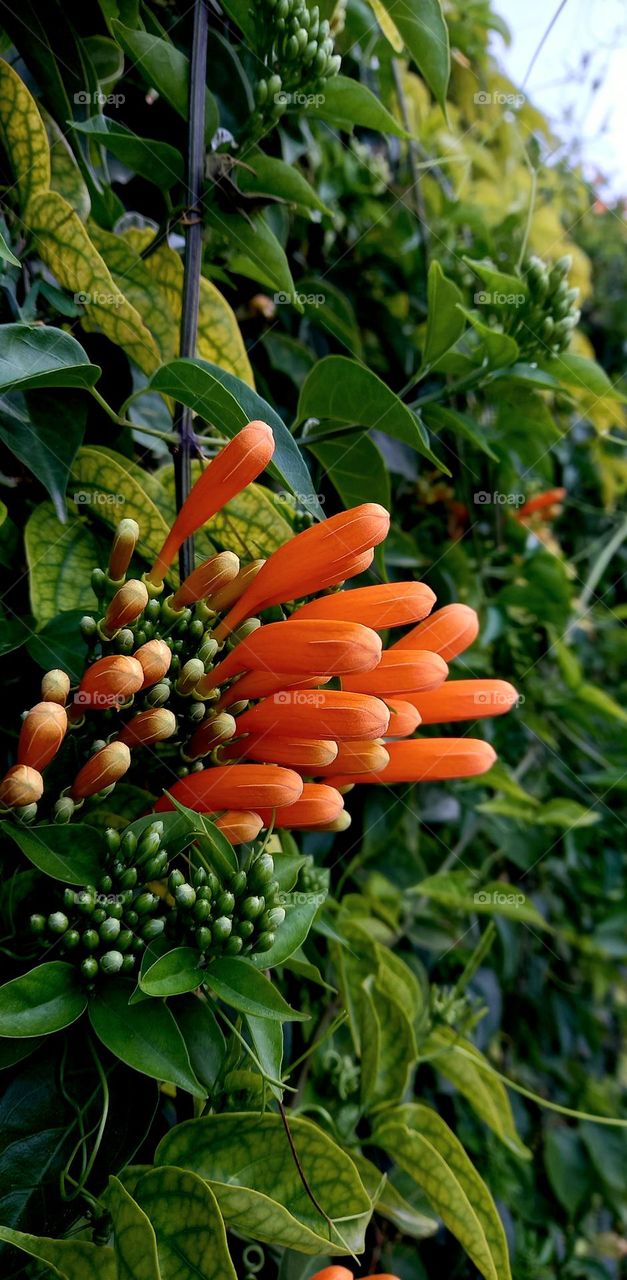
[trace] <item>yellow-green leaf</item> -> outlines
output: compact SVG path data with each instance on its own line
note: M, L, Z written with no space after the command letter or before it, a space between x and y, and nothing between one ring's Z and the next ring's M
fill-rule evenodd
M69 203L57 191L41 191L34 194L28 205L28 225L40 255L62 286L73 293L77 301L85 306L85 328L96 327L125 351L144 373L151 374L161 363L158 346L136 310L117 287L104 261L93 244L82 222Z
M50 183L50 157L47 135L42 119L34 99L21 79L6 61L0 59L0 135L15 175L22 215L26 216L31 198L35 193L48 190Z
M158 1256L162 1274L168 1280L238 1280L229 1253L224 1223L215 1197L208 1184L190 1170L164 1166L150 1170L134 1187L134 1195L153 1226L156 1235Z
M74 490L84 495L85 507L114 529L122 517L130 517L136 520L140 528L139 553L151 561L157 555L168 532L169 521L162 512L168 509L167 497L156 479L150 476L134 463L111 450L92 446L87 446L79 450L72 467Z
M83 222L88 218L91 206L90 195L67 141L53 117L44 112L44 119L50 150L51 175L50 180L50 187L64 198Z
M361 1096L363 1105L371 1109L378 1105L401 1101L407 1087L410 1073L415 1064L417 1053L414 1031L408 1016L409 1009L400 1005L370 977L362 986L361 1026L362 1080ZM372 1034L374 1038L374 1046L369 1042Z
M409 1202L377 1167L361 1154L353 1153L353 1158L363 1183L374 1202L375 1212L388 1219L406 1236L419 1239L434 1235L439 1230L439 1219L427 1215L414 1208Z
M18 1231L6 1226L0 1226L0 1240L19 1249L49 1266L53 1274L61 1280L118 1280L113 1249L107 1246L100 1246L87 1242L39 1237Z
M382 32L394 50L398 53L402 52L404 48L404 41L391 17L380 0L367 0L373 11Z
M116 234L106 231L91 221L88 228L91 239L106 263L117 285L137 311L145 325L155 338L163 361L174 358L178 351L179 321L171 309L171 299L158 277L148 266L133 246L130 237L131 233Z
M464 1095L477 1113L514 1153L526 1159L532 1155L517 1133L508 1095L504 1085L489 1069L489 1065L484 1056L471 1042L459 1037L452 1028L443 1026L434 1029L421 1047L421 1055L433 1058L432 1065Z
M148 1217L116 1177L112 1177L108 1191L108 1200L113 1222L116 1270L116 1280L162 1280L158 1257L155 1233Z
M30 578L30 595L32 611L40 627L62 611L94 608L96 602L91 587L91 572L98 562L98 546L93 534L83 520L71 517L66 524L61 524L51 503L45 502L38 506L30 516L25 528L25 546Z

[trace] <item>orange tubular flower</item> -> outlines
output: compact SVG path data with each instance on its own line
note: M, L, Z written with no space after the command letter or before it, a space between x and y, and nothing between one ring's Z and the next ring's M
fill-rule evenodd
M206 598L234 581L238 576L240 565L238 556L229 551L223 551L207 560L192 572L184 581L169 601L170 606L175 612Z
M75 779L69 793L71 798L76 801L87 798L116 783L127 772L131 762L131 754L127 745L119 741L113 741L94 754L81 769Z
M419 582L389 583L326 595L303 605L294 612L291 620L316 619L329 619L360 623L376 630L383 630L397 626L408 625L426 617L435 603L436 597L429 587Z
M10 768L0 783L0 805L9 808L23 807L38 802L43 794L44 785L42 776L36 768L23 764L17 764Z
M437 690L413 695L408 699L418 709L423 724L435 724L445 722L457 722L501 715L509 711L518 701L517 691L511 684L500 680L473 679L469 680L450 680Z
M404 738L410 736L421 722L420 712L410 702L387 698L387 703L390 710L390 720L386 736L388 738Z
M391 647L396 650L425 648L437 653L448 663L467 649L475 640L479 630L479 622L476 612L466 605L455 603L441 608L399 640Z
M304 689L312 689L328 683L332 677L317 675L300 678L285 672L276 673L264 671L253 671L245 674L235 681L221 696L218 706L227 706L235 702L265 697L282 691L289 692Z
M215 631L216 638L222 639L238 626L241 621L260 609L301 597L335 581L340 582L345 578L347 562L377 546L386 537L389 527L389 514L379 504L363 504L309 528L278 548L265 563L251 584Z
M127 626L136 620L144 610L149 600L148 590L142 581L131 579L125 583L116 593L108 604L102 626L102 632L105 637L112 638L122 628Z
M448 672L447 663L437 654L426 650L420 651L416 650L398 651L392 650L384 653L377 667L368 673L342 677L343 688L355 692L371 693L382 696L398 694L404 696L412 692L438 688L446 679Z
M241 765L237 764L212 767L179 780L170 788L171 796L194 811L207 812L232 809L258 811L262 809L279 808L293 804L301 796L303 785L300 775L290 770L273 765ZM168 795L164 795L155 806L157 813L175 808Z
M335 759L327 765L312 771L318 775L327 778L338 775L368 773L379 772L386 767L389 761L389 753L384 744L376 740L344 742L340 745Z
M134 657L123 655L110 655L100 659L87 669L82 678L73 706L80 714L84 708L91 710L103 710L123 702L142 688L144 681L144 671L140 662Z
M276 829L285 828L300 829L319 828L335 821L343 811L344 805L343 797L334 787L313 783L305 783L300 797L293 803L273 810L260 808L258 811L264 825L268 826L274 817L274 825Z
M202 695L244 670L262 670L267 672L278 666L285 672L300 676L306 676L320 672L330 675L372 671L381 658L381 641L376 632L358 623L308 620L287 626L282 622L265 624L242 640L212 672L201 680L197 692Z
M257 813L250 811L237 811L231 810L215 818L215 824L223 833L232 844L248 843L258 837L263 825L262 819Z
M170 566L183 542L203 525L265 469L273 454L275 446L274 437L270 427L261 421L253 421L243 428L217 455L209 464L195 485L173 524L147 578L153 588L160 589Z
M557 513L556 509L565 497L567 490L561 486L539 494L525 502L520 508L513 513L517 520L524 523L533 513L544 512L544 519L552 519Z
M164 707L141 711L129 721L120 733L117 740L124 743L131 748L142 745L146 746L172 737L177 728L177 721L174 713Z
M140 536L140 528L136 521L130 518L124 518L117 526L108 566L108 575L112 582L118 582L124 578Z
M315 774L335 760L338 755L338 745L336 741L281 737L270 733L259 735L250 734L226 746L220 754L225 759L234 759L242 757L259 762L272 762L281 765L285 765L305 773Z
M337 740L359 740L384 736L389 723L389 711L385 703L375 697L341 691L316 690L290 693L279 692L272 698L264 699L238 717L238 730L259 734L270 733L280 737L295 736L318 740L322 737Z
M444 738L440 739L416 739L408 741L387 743L389 762L383 770L373 774L348 774L334 778L335 785L339 787L361 782L391 784L426 781L437 781L475 776L485 773L495 761L496 754L490 744L482 740L466 738Z
M44 701L37 704L30 710L23 723L18 744L18 764L29 766L41 772L57 753L63 741L67 728L68 720L64 708L57 703Z
M134 658L140 663L143 673L143 680L141 688L144 689L160 681L167 673L170 667L172 658L172 651L166 643L159 639L152 639L135 651Z

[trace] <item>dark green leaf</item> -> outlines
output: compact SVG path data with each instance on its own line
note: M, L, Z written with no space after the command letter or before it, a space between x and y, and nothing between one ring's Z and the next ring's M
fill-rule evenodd
M330 212L302 174L291 164L258 150L247 156L245 166L237 170L237 185L242 192L277 197L306 211L314 209L326 214Z
M186 1045L193 1071L204 1086L208 1094L212 1092L221 1071L226 1051L226 1041L209 1004L204 995L195 994L182 996L171 1001L170 1008L174 1015Z
M8 1037L31 1037L49 1034L68 1026L79 1018L87 1006L87 997L79 982L76 967L58 960L39 965L21 976L11 980L0 987L0 1035Z
M85 640L80 629L80 620L85 615L86 609L61 611L28 640L28 651L33 660L46 671L53 667L62 669L68 673L73 683L78 683L84 669L86 654Z
M35 327L19 323L0 325L0 392L15 389L24 390L35 387L92 387L100 375L100 369L90 363L81 345L70 335L56 328L39 326Z
M543 370L561 383L581 391L586 390L599 397L607 396L612 399L624 401L624 396L612 383L602 367L594 360L569 352L565 352L543 363Z
M446 108L446 99L450 70L450 60L448 30L443 15L440 0L382 0L383 6L394 22L421 74L444 112Z
M111 1212L115 1247L116 1280L162 1280L159 1262L155 1232L148 1216L116 1177L111 1177L107 1196L108 1204Z
M485 428L468 415L438 404L427 405L422 412L428 426L435 430L448 430L457 435L461 435L468 439L482 452L495 461L499 460L498 456L488 443L484 437Z
M272 968L282 964L302 945L309 933L313 921L325 898L325 894L284 893L281 897L281 905L286 909L286 918L277 931L274 944L269 951L254 955L253 962L260 968Z
M445 276L438 262L434 260L431 264L428 276L428 311L426 335L423 356L423 369L430 368L454 345L464 331L465 321L459 306L463 300L462 295L456 284Z
M207 223L228 243L230 265L231 269L277 292L278 301L292 301L297 310L301 310L294 288L290 267L284 249L261 213L257 213L252 216L227 212L212 206L206 210Z
M21 265L18 258L14 255L3 234L0 231L0 259L7 261L14 265L19 267Z
M127 167L164 189L168 189L174 184L184 181L184 163L180 152L165 142L141 138L123 125L102 115L96 115L73 127L99 142Z
M89 1015L95 1033L107 1048L130 1066L158 1080L163 1080L176 1085L196 1096L205 1097L205 1091L194 1075L185 1044L174 1018L164 1003L152 1000L128 1008L128 1000L132 990L132 984L118 979L100 987L90 1002Z
M352 433L342 433L339 437L307 446L322 466L324 471L339 494L346 508L365 502L377 502L389 509L391 500L390 491L390 478L381 453L376 445L363 430Z
M23 1233L4 1226L0 1226L0 1239L48 1265L59 1280L118 1280L122 1273L117 1273L113 1249L107 1246L103 1247L85 1241L60 1240ZM154 1280L161 1280L158 1276Z
M189 117L189 60L171 42L141 30L133 30L125 26L119 21L113 20L110 25L114 35L132 61L134 67L150 88L156 88L159 93L185 121ZM207 89L205 99L205 138L209 144L219 124L217 104Z
M139 980L140 987L147 995L155 997L167 997L186 993L193 990L199 986L204 976L198 965L198 952L189 947L182 946L173 949L160 957L143 972Z
M318 100L307 105L308 114L326 121L347 132L352 132L355 127L363 127L404 138L411 136L402 125L386 108L380 100L363 84L358 81L342 75L338 75L325 82L323 90L318 96Z
M66 825L42 825L29 827L7 820L0 823L1 830L15 842L27 858L46 875L70 885L82 885L96 883L102 873L104 854L104 843L102 833L86 824Z
M219 957L212 962L205 972L205 982L207 987L228 1004L246 1014L280 1021L307 1020L308 1015L299 1013L289 1006L273 983L254 967L252 963L245 959L233 957Z

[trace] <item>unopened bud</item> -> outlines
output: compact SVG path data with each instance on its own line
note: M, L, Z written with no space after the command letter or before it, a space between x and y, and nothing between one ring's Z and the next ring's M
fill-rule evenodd
M144 681L144 674L142 666L136 658L124 655L111 655L100 659L87 669L83 676L72 707L73 715L80 714L86 708L93 710L104 710L110 707L119 705L141 689Z
M143 582L132 578L119 589L108 604L104 619L101 625L101 632L105 638L112 638L121 628L126 627L137 619L145 609L149 598L147 588Z
M145 699L148 706L155 708L163 706L169 700L171 692L171 687L169 683L164 682L158 684L151 688Z
M53 820L55 824L67 824L71 819L75 810L75 805L73 800L68 796L63 796L55 802L53 813Z
M136 521L130 518L125 518L118 524L115 534L108 567L108 576L114 582L118 582L124 578L139 539L140 533L139 526Z
M0 807L13 808L28 806L36 804L43 794L43 779L40 773L33 767L23 764L17 764L10 768L0 783Z
M182 668L176 684L176 688L179 693L184 696L191 694L204 674L204 664L199 658L192 658L187 661Z
M205 561L186 578L169 602L174 611L193 604L215 593L233 581L239 572L240 564L238 557L230 551L224 551Z
M176 732L177 722L175 715L168 709L162 707L143 711L134 716L124 727L119 734L118 741L122 742L131 747L142 745L147 745L170 738Z
M214 594L210 599L211 607L217 612L223 612L229 609L241 596L257 575L265 563L264 559L258 559L250 562L241 569L236 578Z
M152 639L135 651L134 657L141 665L144 675L142 688L146 688L160 681L168 672L172 659L172 651L164 641L159 639Z
M243 640L247 638L262 625L261 619L257 617L246 619L231 635L227 643L228 648L233 648Z
M41 690L42 700L46 702L53 702L58 704L64 706L70 690L70 680L68 675L63 671L59 669L52 669L45 674L42 679Z
M81 800L93 795L115 784L127 771L131 762L131 754L127 745L117 740L110 743L89 759L79 772L70 789L70 797L75 800Z
M64 708L57 703L44 701L35 705L28 713L22 725L18 746L18 764L33 767L41 772L57 753L66 734L68 721Z
M317 830L327 832L332 832L336 833L345 831L350 827L352 819L350 814L347 810L343 810L333 821L317 828Z
M198 658L203 662L205 668L211 664L218 650L218 642L212 637L206 637L200 646L197 653Z
M185 750L185 759L194 760L206 755L215 747L232 738L236 728L236 720L231 714L223 712L211 719L207 719L197 728Z

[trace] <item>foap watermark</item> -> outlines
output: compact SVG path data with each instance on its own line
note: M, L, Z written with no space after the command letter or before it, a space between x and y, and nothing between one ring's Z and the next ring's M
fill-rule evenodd
M83 889L73 893L73 899L74 905L80 909L86 905L105 908L117 905L124 905L125 900L122 894L107 893L101 892L91 893ZM68 906L69 904L69 894L68 896Z
M507 893L499 890L491 891L482 891L474 892L473 899L477 905L512 906L516 909L524 905L526 898L524 894L512 892Z
M91 505L98 506L122 506L126 500L122 494L115 494L97 490L95 491L75 491L73 495L73 501L78 506L87 506Z
M121 293L93 292L79 291L73 295L74 304L86 306L89 305L118 307L124 304L125 299Z
M93 92L83 91L76 92L73 96L74 103L78 105L85 105L112 106L117 108L125 103L126 99L124 94L117 93L105 94L100 89Z
M303 293L296 291L292 293L285 291L279 291L273 295L273 300L276 305L297 304L303 306L318 307L324 305L327 296L319 293Z
M523 494L511 492L505 493L498 491L489 492L487 491L477 491L473 496L473 501L475 505L484 506L490 505L507 506L513 506L517 507L523 504L525 499Z
M299 511L306 511L310 509L312 499L310 494L298 492L294 493L282 490L275 494L276 501L281 502ZM325 494L316 494L315 497L321 505L325 503L326 499Z
M487 91L478 91L473 96L473 100L475 104L480 106L495 105L519 109L524 103L526 99L524 94L517 92L508 93L498 90L489 92Z
M101 709L106 708L120 708L125 705L127 699L127 695L94 691L79 690L74 697L74 705L83 708Z
M326 892L320 891L307 892L294 890L290 892L279 892L276 898L276 902L284 907L289 907L315 904L319 907L325 903L327 896Z
M526 299L524 293L508 293L497 291L489 291L481 290L474 293L474 301L476 305L487 305L517 307L523 305Z
M496 708L504 707L508 708L522 706L525 701L525 696L519 693L513 701L511 694L497 690L490 691L484 690L473 695L473 701L476 706Z
M321 93L307 93L302 91L288 92L281 90L272 96L275 104L281 106L297 106L303 108L319 108L325 103L325 95Z
M305 705L317 707L324 705L325 696L323 692L319 690L295 690L287 691L283 690L274 694L273 699L276 704L283 705L288 705L301 706Z

